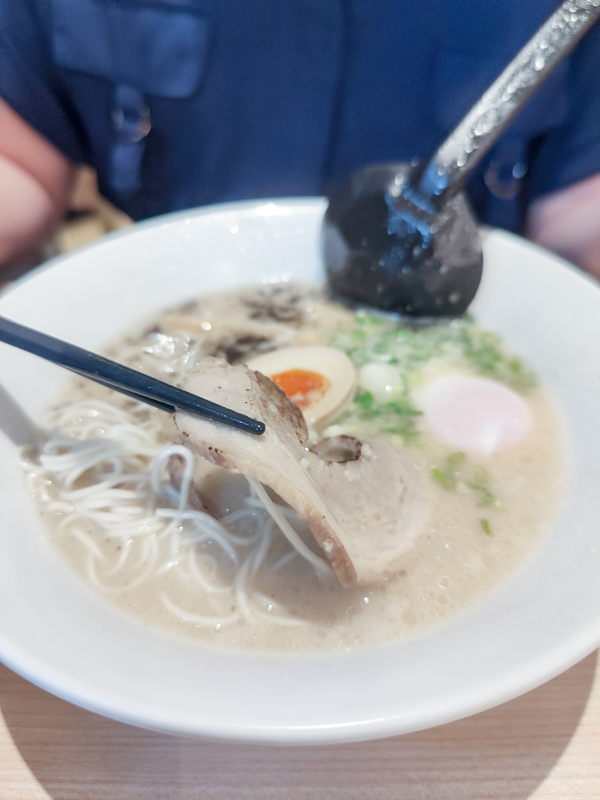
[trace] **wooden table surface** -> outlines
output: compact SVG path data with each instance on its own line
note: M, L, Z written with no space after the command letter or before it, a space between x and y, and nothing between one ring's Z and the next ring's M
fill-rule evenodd
M470 718L427 731L374 742L324 747L279 747L231 744L183 738L137 729L79 709L43 691L0 665L0 800L96 800L185 800L195 798L206 800L430 800L526 800L574 800L581 798L600 800L600 662L597 651L559 677L520 698Z

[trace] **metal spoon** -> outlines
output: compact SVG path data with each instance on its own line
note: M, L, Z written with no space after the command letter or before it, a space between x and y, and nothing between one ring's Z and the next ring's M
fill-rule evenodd
M600 0L566 0L522 49L425 164L403 163L370 166L354 174L330 200L323 224L322 242L329 287L334 294L350 300L411 316L457 316L464 313L476 293L482 275L483 257L477 226L461 188L467 176L498 139L516 115L558 63L565 57L600 16Z

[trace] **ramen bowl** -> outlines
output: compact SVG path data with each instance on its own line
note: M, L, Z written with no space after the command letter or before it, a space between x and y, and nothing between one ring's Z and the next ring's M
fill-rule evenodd
M44 522L27 489L16 459L16 446L34 435L34 424L67 379L63 370L5 345L0 345L0 532L0 660L32 682L77 705L121 721L163 731L231 740L279 743L319 743L363 740L413 731L452 721L508 700L539 685L577 662L600 644L600 493L597 487L597 466L600 462L600 427L597 410L600 396L600 289L563 261L518 238L498 231L483 231L486 271L472 310L480 323L498 334L530 363L563 413L569 446L569 480L562 509L547 537L513 578L472 610L400 642L341 652L288 655L226 651L176 638L128 617L82 583L48 540ZM142 320L196 296L250 284L322 279L319 234L325 203L320 198L236 203L176 214L141 224L67 257L56 259L17 283L0 297L1 315L96 351Z

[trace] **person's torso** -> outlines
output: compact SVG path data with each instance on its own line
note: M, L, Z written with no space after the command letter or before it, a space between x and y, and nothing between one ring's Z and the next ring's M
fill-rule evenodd
M489 3L437 0L427 6L396 0L130 0L46 0L53 56L71 109L78 118L89 156L99 175L102 191L136 219L196 205L253 197L321 194L333 183L366 164L427 157L554 8L557 0L522 5L510 0ZM561 123L568 111L564 66L559 68L505 135L471 180L471 194L481 218L515 229L521 224L519 191L531 144L548 129Z

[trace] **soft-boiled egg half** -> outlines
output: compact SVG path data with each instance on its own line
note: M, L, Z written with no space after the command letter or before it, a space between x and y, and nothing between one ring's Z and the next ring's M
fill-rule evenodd
M503 384L490 379L452 375L436 379L418 391L418 403L423 413L426 426L435 434L452 446L465 451L488 455L510 445L516 444L524 439L531 427L531 413L528 405L522 397Z
M352 399L356 390L357 377L354 366L346 354L339 350L324 346L305 346L283 348L252 359L248 363L248 367L262 373L275 382L302 411L309 427L317 430L327 425L340 414Z

